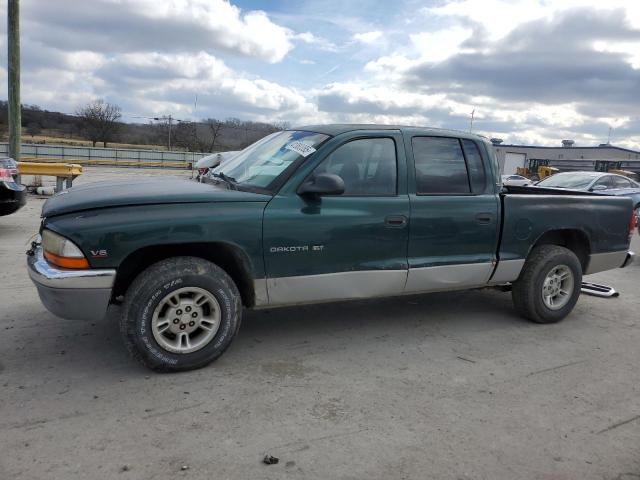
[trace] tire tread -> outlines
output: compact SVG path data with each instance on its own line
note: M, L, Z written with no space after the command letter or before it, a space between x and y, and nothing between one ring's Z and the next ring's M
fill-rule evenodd
M132 311L145 301L139 295L146 285L154 283L161 278L166 278L169 282L174 277L186 274L207 274L217 279L229 290L235 302L234 309L236 313L234 328L230 338L234 338L240 329L242 306L238 289L231 277L222 269L213 263L198 257L179 256L166 259L153 264L138 275L128 288L124 298L122 315L120 316L119 327L125 346L131 357L147 368L161 372L172 372L190 370L201 368L207 365L222 355L232 342L228 342L212 356L205 359L193 362L184 361L177 365L168 365L154 358L143 354L136 341L135 320L131 318Z
M542 315L537 307L541 300L537 300L538 291L536 287L536 283L540 274L542 269L550 258L561 255L568 255L579 275L574 276L575 288L579 294L582 270L578 259L572 251L564 247L556 245L543 245L535 247L528 257L520 275L513 285L512 292L513 303L516 310L520 315L536 323L554 323L563 319L573 308L577 299L573 300L568 304L569 308L564 307L560 312L568 310L564 315Z

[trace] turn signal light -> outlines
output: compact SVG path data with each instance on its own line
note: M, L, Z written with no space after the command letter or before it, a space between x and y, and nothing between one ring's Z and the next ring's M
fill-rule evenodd
M62 268L73 269L85 269L90 268L89 264L81 250L72 242L61 235L46 229L42 231L42 245L45 259L51 264Z
M85 258L72 258L62 257L49 252L45 250L43 254L46 260L50 263L56 266L69 269L85 269L89 268L89 264Z

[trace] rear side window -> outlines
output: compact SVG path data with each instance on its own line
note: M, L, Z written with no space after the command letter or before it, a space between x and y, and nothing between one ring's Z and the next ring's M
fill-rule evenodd
M597 181L596 183L595 181L594 187L597 186L604 186L607 188L605 189L610 189L614 188L613 185L611 176L605 176Z
M432 194L467 194L471 193L469 178L461 144L457 138L433 137L412 137L412 144L415 165L416 185L417 194L427 195Z
M613 188L616 189L631 188L631 182L627 179L623 177L619 177L616 176L612 177L613 181Z
M468 169L472 191L475 193L482 193L485 191L486 181L486 176L481 155L476 143L471 140L465 139L461 139ZM516 175L512 179L517 180L524 179Z

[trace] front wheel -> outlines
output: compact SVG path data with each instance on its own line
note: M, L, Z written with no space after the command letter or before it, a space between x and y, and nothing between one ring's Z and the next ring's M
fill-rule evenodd
M133 357L149 368L159 371L183 371L203 367L219 357L227 348L239 329L242 309L240 295L234 282L221 268L203 259L192 257L174 257L154 264L141 273L128 288L125 297L120 327L125 344Z
M537 323L552 323L560 321L572 311L580 295L582 280L582 267L576 255L569 249L554 245L544 245L535 248L528 257L519 278L514 282L512 290L512 297L516 310L524 317Z

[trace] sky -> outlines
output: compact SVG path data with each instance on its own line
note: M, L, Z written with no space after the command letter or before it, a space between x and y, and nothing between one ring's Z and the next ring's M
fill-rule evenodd
M640 150L640 0L487 0L391 1L299 0L245 1L205 0L30 0L21 2L22 102L69 113L97 97L121 106L126 122L146 122L146 117L169 115L179 119L228 118L262 121L287 121L294 125L343 122L392 123L470 130L471 115L474 111L473 131L511 143L559 145L562 139L574 139L577 145L597 145L611 139L612 144ZM6 98L6 20L0 26L0 98ZM6 12L7 0L0 0L0 11Z

